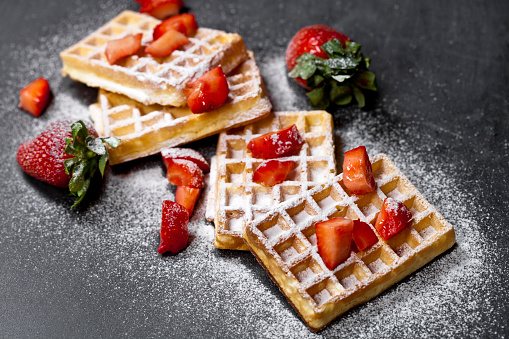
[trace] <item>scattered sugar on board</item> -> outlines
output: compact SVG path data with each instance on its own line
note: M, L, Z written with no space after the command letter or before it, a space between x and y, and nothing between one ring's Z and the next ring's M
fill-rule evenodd
M109 316L121 319L128 325L123 329L126 336L135 336L137 329L151 327L158 323L167 324L147 332L171 333L173 325L187 324L193 334L193 325L201 331L210 326L210 335L251 333L261 337L311 337L322 335L353 337L407 336L439 329L444 337L466 334L461 322L474 323L489 316L489 292L496 282L488 283L489 276L497 269L491 263L497 254L490 250L489 242L480 231L477 220L476 196L455 178L450 177L446 161L439 159L422 159L423 149L413 150L405 141L418 135L418 127L403 126L389 135L380 136L379 132L386 122L382 114L373 115L353 109L357 116L335 130L344 151L364 144L371 155L381 152L388 154L424 195L456 228L457 246L373 300L349 312L317 335L310 333L274 285L266 277L249 253L226 253L213 248L214 229L204 218L205 195L200 199L190 223L191 241L189 247L179 255L161 257L156 253L162 199L174 199L174 189L166 181L162 164L153 159L130 167L127 172L108 168L103 191L84 211L69 211L70 202L63 194L60 200L50 200L37 192L45 189L39 186L24 188L34 194L14 195L16 204L25 216L25 225L10 219L0 233L4 240L22 233L28 247L37 252L53 251L53 258L41 257L23 263L35 271L40 264L53 260L69 262L66 274L82 278L91 298L98 298L99 308ZM90 29L90 22L74 17L74 23L63 22L60 29L67 32L36 42L38 48L11 46L10 58L27 60L18 69L11 69L4 80L14 90L1 98L2 107L17 106L17 90L37 76L48 77L55 96L51 108L39 120L28 117L33 131L40 131L52 121L70 118L86 118L87 106L94 101L95 91L59 76L61 64L57 53L87 34ZM262 55L258 62L275 108L279 110L298 110L307 108L307 99L302 91L287 78L283 50L273 55ZM97 22L105 22L120 11L114 1L105 1L98 10ZM21 127L9 126L9 133L18 137L4 139L12 144L13 154L20 141L34 133ZM1 171L13 170L11 155L1 155L1 160L8 164ZM5 194L16 192L18 183L5 184ZM46 214L40 214L32 207L40 203L43 198ZM48 285L40 292L51 294L54 287ZM213 154L212 146L201 149L206 154ZM474 326L469 335L479 336ZM124 284L111 286L109 280ZM123 307L109 309L109 304ZM80 306L91 305L77 301Z

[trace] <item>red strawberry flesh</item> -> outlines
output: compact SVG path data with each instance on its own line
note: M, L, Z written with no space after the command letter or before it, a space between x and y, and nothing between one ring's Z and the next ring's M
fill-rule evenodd
M358 250L362 251L370 247L378 242L378 239L375 233L368 224L360 220L354 220L353 233L352 237L355 244Z
M176 30L184 34L189 37L194 35L198 29L198 25L195 19L194 14L188 13L177 15L164 20L159 25L154 28L153 35L153 40L156 40L162 36L165 32L171 28Z
M174 29L170 28L159 38L151 43L144 51L154 57L164 57L169 55L178 48L188 43L189 43L189 39L183 34Z
M337 217L315 224L317 243L318 251L324 263L329 270L333 270L342 263L350 256L353 227L353 221L346 218Z
M375 191L376 185L373 174L371 162L364 146L360 146L345 153L343 165L343 182L351 194L366 194Z
M169 16L178 14L180 10L184 5L183 0L144 0L141 2L140 13L146 13L158 19L163 19Z
M268 186L273 186L282 183L286 178L291 171L295 166L295 161L290 161L268 160L259 165L253 174L253 182L261 184Z
M200 78L188 84L185 90L188 97L187 100L187 104L193 113L202 113L209 112L218 108L226 102L229 94L229 86L225 75L221 67L216 67L216 68L203 74Z
M403 202L399 201L393 199L388 197L384 201L382 207L375 224L375 227L382 237L386 240L390 239L401 231L406 228L412 218L412 214Z
M109 41L106 47L105 52L106 57L110 65L114 64L119 60L125 57L130 56L136 53L139 49L141 45L142 33L139 33L134 35L130 35L123 38Z
M161 237L160 245L157 251L161 254L168 252L175 254L186 248L189 237L188 225L189 215L188 211L182 206L177 203L168 200L164 200L162 206L162 218L160 235Z
M175 197L175 201L179 204L186 208L190 217L194 210L196 203L200 197L201 189L184 186L178 186L176 190Z
M300 154L299 153L304 143L304 139L299 132L295 124L276 132L270 132L250 140L247 146L254 158L270 159Z
M193 162L188 160L180 159L169 159L167 163L167 178L170 183L177 186L186 186L200 189L204 187L204 176L202 170Z
M40 116L47 106L49 102L51 97L49 84L47 80L41 77L40 77L29 84L20 91L20 99L19 108L23 109L36 117Z
M210 167L208 163L204 157L198 152L192 149L188 148L166 148L161 150L161 154L166 167L168 167L168 159L182 159L191 161L197 164L204 173L208 173L210 171Z

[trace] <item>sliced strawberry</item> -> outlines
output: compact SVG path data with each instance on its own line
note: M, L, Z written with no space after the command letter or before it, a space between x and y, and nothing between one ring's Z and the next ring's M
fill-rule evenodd
M282 183L290 172L295 166L295 161L288 161L268 160L259 165L255 171L253 175L253 180L254 182L268 186L273 186L277 184Z
M217 109L225 103L228 97L229 91L228 83L225 75L221 67L217 67L205 73L198 79L188 84L187 85L185 90L188 97L187 100L187 104L193 113L205 113Z
M143 0L141 2L140 13L146 13L156 18L161 20L170 16L178 14L180 10L184 5L183 0Z
M347 218L337 217L315 224L318 251L324 263L329 270L332 270L342 263L349 257L351 249L351 244L353 228L353 221Z
M198 165L203 172L207 174L210 170L210 166L204 157L198 152L192 149L186 148L165 148L161 150L161 154L166 167L168 167L167 163L169 159L183 159L191 161Z
M384 200L382 208L375 223L375 227L382 237L387 240L394 236L399 232L404 229L412 218L412 215L408 208L401 202L388 197Z
M354 220L353 233L353 240L357 248L361 251L377 243L378 239L375 233L368 224L360 220Z
M20 91L20 99L19 108L23 109L38 118L47 106L50 100L51 95L50 92L50 87L48 81L44 78L40 77L29 84Z
M183 34L179 32L174 29L168 29L160 38L152 42L144 51L154 57L162 57L170 55L174 51L178 48L188 43L189 43L189 39Z
M170 183L177 186L186 186L200 189L204 187L204 176L202 170L193 162L188 160L178 159L169 159L167 163L167 178Z
M168 252L175 254L187 247L189 236L188 226L189 214L186 208L172 201L164 200L162 206L162 219L160 235L161 237L160 245L157 251L161 254Z
M171 28L176 30L184 34L189 37L194 35L198 29L198 25L195 18L194 14L188 13L177 15L164 20L159 25L154 28L153 35L153 39L154 41L161 37L165 32Z
M179 204L186 208L190 217L194 210L196 203L200 197L201 189L197 188L190 187L184 186L177 186L175 197L175 201Z
M269 159L299 154L303 144L304 144L304 140L297 129L296 125L292 125L284 129L276 132L270 132L256 138L251 139L246 147L251 151L253 157L256 158Z
M120 39L109 41L106 47L105 52L106 57L110 65L112 65L117 61L122 58L135 54L141 46L141 42L143 34L139 33L134 35L130 35Z
M343 181L345 186L347 187L351 194L366 194L375 191L376 185L373 174L371 162L364 146L360 146L345 153L343 165Z

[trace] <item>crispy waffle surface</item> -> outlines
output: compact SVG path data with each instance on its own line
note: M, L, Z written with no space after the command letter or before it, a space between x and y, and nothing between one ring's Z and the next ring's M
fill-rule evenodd
M298 198L282 203L263 216L248 224L243 235L252 252L311 330L316 331L321 329L337 317L351 308L369 300L427 263L454 245L455 241L454 229L443 217L417 190L386 155L380 154L372 158L373 171L377 185L377 191L364 195L350 195L342 183L342 173L326 184L320 185L302 194ZM378 242L367 250L352 253L347 260L332 271L325 266L318 252L314 224L334 217L344 217L361 220L370 224L378 238ZM410 226L388 240L383 240L373 226L386 196L402 201L410 210L413 216Z
M276 204L292 199L321 182L325 182L333 178L336 174L333 137L333 125L331 115L324 111L308 111L304 112L276 112L271 116L247 126L240 130L224 132L220 135L212 170L216 174L210 178L211 186L207 207L206 218L215 223L215 235L214 246L221 249L244 250L249 250L242 237L242 233L246 224L262 214L266 213ZM296 162L296 166L289 174L285 181L272 187L261 185L253 182L253 172L265 160L253 158L247 148L247 144L251 139L266 133L280 130L294 123L305 140L303 147L298 155L280 158L279 160L292 160Z
M158 25L160 21L148 15L126 10L106 24L79 42L60 53L63 64L62 75L67 75L73 79L84 83L92 87L98 87L116 93L122 94L144 104L155 104L175 106L182 106L186 104L186 96L183 89L187 83L197 78L210 69L221 66L225 74L229 73L249 57L242 39L238 34L230 34L222 31L204 28L199 28L197 32L193 37L189 37L190 43L176 50L167 57L154 58L140 50L137 54L122 59L113 65L108 64L105 54L105 49L108 42L133 34L143 33L142 45L148 45L152 40L152 34L154 27Z
M260 73L252 53L250 52L250 58L244 62L227 76L230 90L229 96L225 104L213 111L200 114L193 114L187 106L177 107L154 105L147 106L121 95L101 90L99 92L99 102L90 106L89 111L96 129L101 136L115 136L121 139L120 145L114 149L109 148L110 164L116 164L157 153L164 147L174 147L218 133L226 129L240 126L263 118L270 114L272 106L266 93Z

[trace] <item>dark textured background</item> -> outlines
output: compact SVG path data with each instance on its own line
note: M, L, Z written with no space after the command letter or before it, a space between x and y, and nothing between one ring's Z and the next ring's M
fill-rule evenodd
M507 336L509 235L507 228L509 162L509 70L509 1L410 1L290 1L186 1L187 8L195 14L200 25L239 33L256 55L276 109L310 109L301 88L272 74L274 69L283 69L282 60L289 39L303 26L320 23L335 27L362 44L365 54L373 58L372 70L376 73L380 90L374 105L361 111L353 107L338 109L334 112L338 155L360 142L392 156L411 180L455 226L459 245L366 305L354 309L318 335L354 337L396 337L400 335L425 336L491 337ZM163 165L157 156L108 169L104 184L93 190L82 206L70 212L71 200L63 190L52 188L23 174L14 158L18 146L53 121L65 118L85 118L87 106L95 101L97 91L60 77L60 51L76 42L124 9L138 9L135 1L24 1L11 2L0 11L1 80L0 225L0 337L162 337L306 336L311 335L249 253L219 251L201 239L208 237L203 220L203 198L192 221L191 232L196 234L188 249L180 255L161 258L156 254L161 199L172 198L174 188L164 183ZM40 75L49 79L55 99L39 120L17 109L19 89ZM455 259L465 274L464 280L440 280L448 273L440 271ZM446 301L429 305L400 295L433 293L434 289ZM209 157L214 153L215 136L191 145ZM460 259L469 257L475 270L468 292L463 286L470 271ZM235 269L248 272L233 285L227 282L228 275L237 276ZM161 175L159 181L142 184L145 173Z

